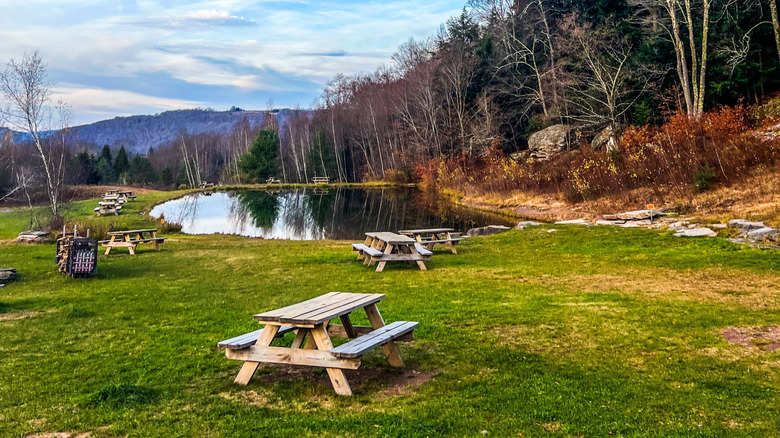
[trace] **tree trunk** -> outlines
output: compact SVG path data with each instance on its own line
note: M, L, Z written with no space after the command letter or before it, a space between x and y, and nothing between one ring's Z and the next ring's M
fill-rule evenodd
M776 0L769 0L771 13L772 17L772 21L774 32L776 46L779 59L780 57L780 21L778 18L778 14Z

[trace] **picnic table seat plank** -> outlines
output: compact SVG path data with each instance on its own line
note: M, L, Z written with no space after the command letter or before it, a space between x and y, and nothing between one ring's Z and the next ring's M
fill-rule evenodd
M356 244L352 244L353 250L356 251L367 254L372 257L378 258L383 256L384 254L380 251L376 249L370 247L364 244L354 243Z
M418 243L414 245L417 251L418 251L421 256L430 257L433 255L433 252L428 250L422 245Z
M254 331L225 340L218 343L219 350L229 349L234 350L239 350L247 348L254 345L258 340L263 330L262 328L258 330ZM280 337L289 332L294 330L294 327L284 326L277 331L276 337Z
M332 349L331 352L334 356L341 358L356 358L360 357L372 349L386 344L406 334L411 332L419 326L419 322L398 321L379 328L369 333Z

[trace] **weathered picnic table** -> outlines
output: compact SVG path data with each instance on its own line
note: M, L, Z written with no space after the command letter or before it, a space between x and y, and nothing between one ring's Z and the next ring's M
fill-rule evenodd
M160 251L160 245L167 239L164 237L157 237L158 229L142 229L138 230L118 231L108 233L111 239L98 242L106 248L105 255L109 255L112 248L122 247L128 248L130 255L135 255L135 251L139 243L153 243L157 251Z
M127 200L135 200L137 197L137 195L134 195L132 191L126 191L128 190L123 191L121 190L117 192L117 194L120 199Z
M378 263L376 272L383 272L387 262L409 262L416 263L421 270L425 271L427 268L424 262L432 256L432 252L425 248L415 240L410 237L390 232L367 232L365 240L363 244L353 244L353 250L359 252L358 260L364 260L364 264L371 266Z
M433 228L431 229L405 230L399 231L399 234L405 235L413 238L428 250L432 252L436 244L443 244L449 247L453 254L458 254L455 246L463 240L459 233L455 233L455 230L451 228Z
M330 180L331 179L327 176L321 177L314 176L312 180L313 184L329 184Z
M391 366L401 369L404 365L394 341L413 341L413 331L420 323L401 321L386 325L377 307L377 303L386 297L382 294L371 294L332 292L300 303L256 315L254 319L265 325L262 329L220 342L217 347L225 350L228 359L245 361L235 380L238 384L247 385L261 363L300 365L326 368L335 391L341 395L353 395L343 369L356 369L360 367L362 355L380 345ZM364 310L372 326L353 326L349 315L360 308ZM271 347L272 340L290 331L295 331L295 337L290 347ZM334 348L330 337L353 339ZM342 324L329 324L333 319L339 319Z
M110 201L108 202L99 202L99 205L94 210L99 217L105 214L111 214L118 215L122 207L120 203Z

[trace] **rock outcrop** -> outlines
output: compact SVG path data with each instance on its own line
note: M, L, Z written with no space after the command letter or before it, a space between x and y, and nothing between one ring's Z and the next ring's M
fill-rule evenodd
M570 149L575 146L574 133L575 128L569 125L559 124L546 128L531 135L528 140L529 149L531 158L543 160L548 159L554 154Z
M618 150L618 140L617 140L619 133L616 133L614 129L610 126L609 126L598 133L594 138L591 143L591 148L596 151L605 150L608 152L612 152Z

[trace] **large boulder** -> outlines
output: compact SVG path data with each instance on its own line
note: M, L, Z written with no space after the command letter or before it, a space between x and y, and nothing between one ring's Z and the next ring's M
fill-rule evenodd
M528 140L529 149L531 153L531 157L537 159L549 159L553 154L570 149L575 145L574 133L575 129L572 125L558 124L546 128L531 135Z
M767 227L763 222L754 222L742 219L735 219L728 222L728 226L733 229L740 230L744 232L755 230Z
M755 229L747 233L747 238L754 240L775 240L780 233L777 229L769 227L762 227L764 228Z
M508 231L511 229L510 227L497 225L491 225L485 227L475 228L468 230L467 235L471 237L478 237L494 235Z
M598 133L591 142L591 148L596 151L606 150L608 152L618 151L618 138L619 134L616 130L609 126Z

